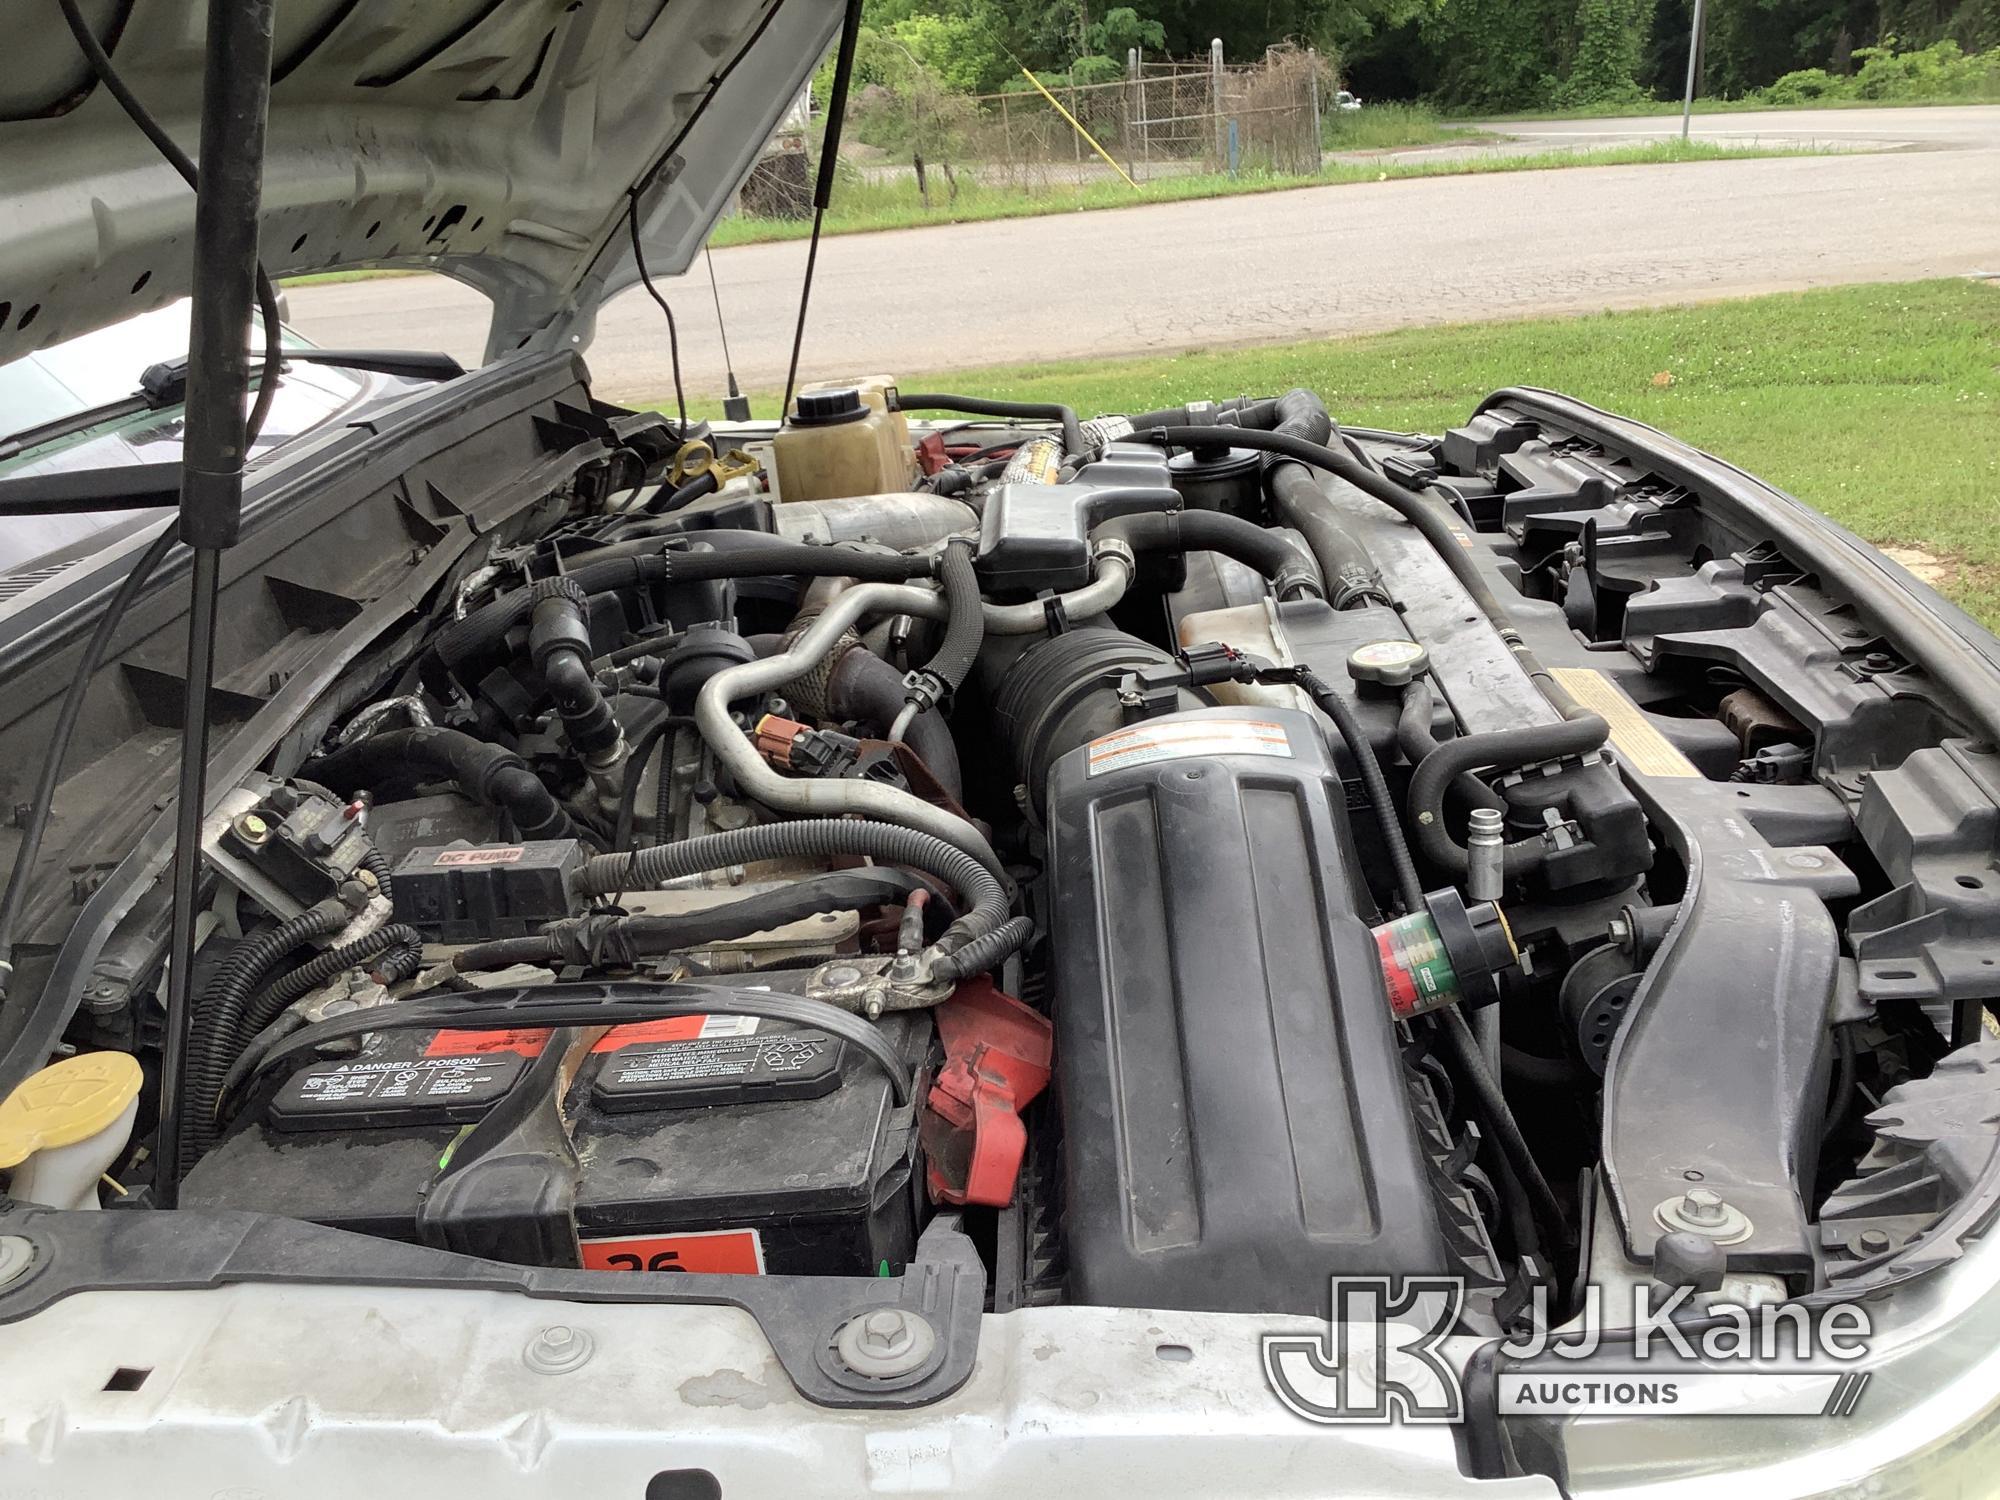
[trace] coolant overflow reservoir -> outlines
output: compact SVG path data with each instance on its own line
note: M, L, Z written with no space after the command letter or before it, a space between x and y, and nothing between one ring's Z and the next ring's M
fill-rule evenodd
M780 502L845 498L908 489L911 459L906 424L900 414L869 404L859 386L837 386L803 390L773 442L778 495Z

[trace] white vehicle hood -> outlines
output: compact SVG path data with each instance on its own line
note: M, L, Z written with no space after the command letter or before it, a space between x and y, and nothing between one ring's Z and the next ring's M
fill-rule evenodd
M597 304L635 280L627 219L635 196L650 271L684 269L837 31L843 9L833 0L278 0L262 223L262 260L272 278L351 267L400 266L444 271L494 299L487 358L518 350L576 348L588 342ZM195 197L92 76L54 0L36 0L12 17L10 66L0 76L0 362L189 294ZM81 9L132 90L192 156L198 139L206 7L197 0L81 0Z

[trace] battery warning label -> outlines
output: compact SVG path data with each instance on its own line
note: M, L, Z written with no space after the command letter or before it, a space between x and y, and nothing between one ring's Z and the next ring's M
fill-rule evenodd
M692 1014L612 1027L593 1045L592 1052L609 1052L640 1042L689 1040L706 1037L751 1035L759 1029L757 1017ZM431 1058L511 1053L526 1057L538 1056L550 1036L549 1028L514 1028L475 1030L449 1028L435 1033L425 1047L425 1055Z
M1087 775L1095 776L1123 769L1176 759L1230 756L1294 757L1283 724L1258 720L1203 720L1136 725L1093 740L1087 748Z
M521 1057L504 1053L491 1055L365 1057L343 1062L317 1064L291 1077L272 1099L269 1119L280 1128L334 1128L342 1125L407 1124L476 1117L510 1090L525 1065Z
M664 1234L645 1234L580 1240L581 1266L590 1270L762 1275L766 1272L760 1233L753 1229L726 1229Z

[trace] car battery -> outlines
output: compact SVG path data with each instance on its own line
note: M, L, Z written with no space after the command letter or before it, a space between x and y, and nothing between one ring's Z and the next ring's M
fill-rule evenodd
M828 1033L764 1019L714 1014L613 1027L594 1043L564 1101L578 1169L574 1202L582 1265L590 1269L854 1275L901 1268L915 1247L916 1112L896 1103L877 1063ZM267 1212L404 1241L416 1240L418 1208L463 1132L520 1082L548 1033L517 1031L382 1031L357 1054L314 1059L254 1100L244 1123L193 1167L182 1188L183 1205ZM915 1070L931 1044L927 1017L898 1014L879 1025Z

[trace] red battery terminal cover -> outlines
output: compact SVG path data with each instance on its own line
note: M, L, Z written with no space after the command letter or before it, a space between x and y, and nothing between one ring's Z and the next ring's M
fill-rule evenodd
M928 1093L920 1123L931 1196L941 1203L1006 1206L1013 1198L1025 1150L1026 1134L1019 1113L1047 1086L1051 1071L1054 1029L1044 1016L1019 1000L1003 994L984 976L963 982L933 1013L946 1058Z

